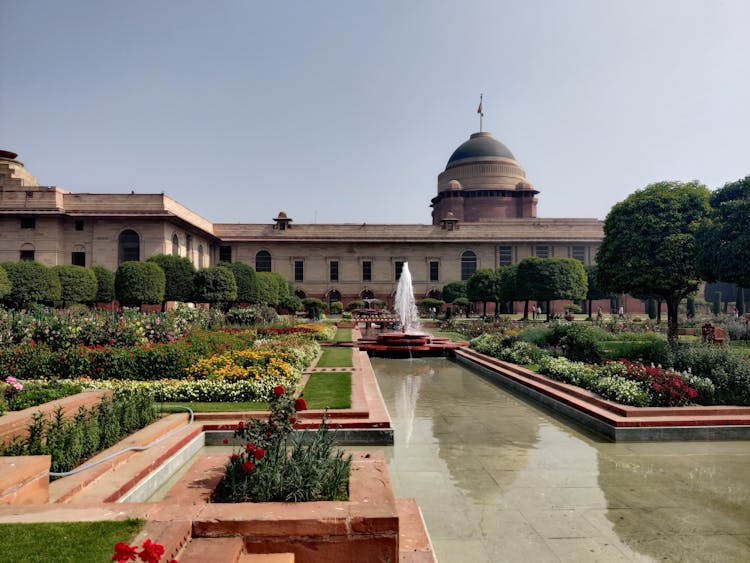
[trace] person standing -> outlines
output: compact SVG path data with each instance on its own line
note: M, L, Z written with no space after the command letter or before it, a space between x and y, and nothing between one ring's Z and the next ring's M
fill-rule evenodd
M622 306L620 306L618 312L619 319L624 319L624 307Z

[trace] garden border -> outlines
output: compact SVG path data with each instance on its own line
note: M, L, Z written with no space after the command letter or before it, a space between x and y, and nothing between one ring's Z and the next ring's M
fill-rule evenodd
M552 380L525 368L466 349L456 350L454 357L457 361L474 369L493 382L508 387L554 411L569 417L588 428L616 442L718 440L750 440L750 407L725 406L673 407L633 407L620 405L574 386Z

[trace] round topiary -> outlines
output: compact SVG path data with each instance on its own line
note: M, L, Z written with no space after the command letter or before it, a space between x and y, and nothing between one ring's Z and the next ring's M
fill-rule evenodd
M192 301L194 297L194 278L196 271L191 261L185 257L163 254L158 254L148 258L146 262L152 262L157 264L164 270L165 276L165 286L164 301L174 301L185 302Z
M155 262L143 262L131 261L122 263L115 274L115 292L117 298L123 306L139 306L143 304L158 304L163 302L166 281L164 272Z
M78 303L91 303L96 297L98 285L96 276L92 270L82 266L72 265L59 265L51 268L56 274L60 282L61 288L60 298L64 307Z
M94 265L92 269L97 281L97 292L95 298L96 301L106 303L113 301L115 298L115 274L103 266Z
M60 299L60 282L56 275L47 267L37 261L21 261L17 262L7 262L2 265L7 275L11 287L4 299L4 303L11 307L21 309L36 303L54 302Z

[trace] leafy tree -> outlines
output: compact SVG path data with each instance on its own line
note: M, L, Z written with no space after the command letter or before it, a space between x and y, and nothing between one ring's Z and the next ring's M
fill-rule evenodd
M437 313L440 311L445 302L441 300L433 298L428 298L423 299L416 302L418 308L422 314L427 315L431 312L431 309L435 309Z
M20 309L28 307L32 304L59 301L61 289L59 279L49 268L36 261L20 261L18 262L6 262L1 265L7 275L10 285L10 290L4 298L4 302L11 307Z
M699 274L696 264L696 234L708 219L710 192L706 187L696 181L686 183L669 181L650 185L616 204L605 219L603 240L597 256L597 286L606 291L654 296L661 299L668 305L668 340L673 344L677 338L677 316L680 301L695 291L699 284Z
M217 306L224 307L237 300L237 287L234 275L229 269L220 265L205 268L198 270L195 276L195 294L198 301L211 304L211 306Z
M310 319L316 320L320 319L326 307L325 303L321 300L317 298L306 298L302 300L302 304L307 314Z
M501 284L500 275L498 271L494 269L482 269L475 272L466 282L466 288L467 298L472 302L481 302L483 305L483 316L486 316L487 302L496 302L500 300Z
M279 290L278 275L271 272L256 272L256 278L258 289L257 298L259 304L276 307L278 304L280 299Z
M0 299L4 298L11 290L11 284L9 279L7 273L4 268L0 267Z
M589 265L584 267L586 272L588 288L586 296L588 315L589 321L592 317L592 300L610 299L613 297L613 294L605 291L598 287L596 280L597 265Z
M121 263L115 275L115 294L120 303L125 306L139 306L143 304L159 304L163 302L165 287L165 273L156 263L152 262L129 261Z
M176 301L183 302L192 301L194 297L194 278L196 270L191 261L185 257L163 254L158 254L148 258L146 262L151 262L155 263L161 267L165 274L165 287L164 302L169 301Z
M280 299L279 307L286 309L290 313L294 313L298 311L302 310L302 301L297 295L291 294L287 295Z
M742 287L750 287L750 174L743 179L730 183L712 193L710 198L711 210L711 221L701 226L696 236L699 269L704 278L709 281L718 280L735 283Z
M92 270L81 266L73 265L59 265L52 268L56 274L60 282L61 288L61 293L60 298L64 307L78 303L91 303L96 297L98 285L96 276Z
M470 307L471 303L467 297L459 297L453 300L452 304L460 309L463 309L464 313L467 318L469 317Z
M363 308L365 304L363 300L354 300L350 302L349 302L345 309L348 311L354 311L352 310Z
M512 303L514 301L524 301L524 308L523 319L528 320L528 307L529 301L524 289L519 282L518 273L518 264L514 264L509 266L505 267L500 270L500 297L501 301L508 301Z
M112 302L115 298L115 274L102 266L94 265L92 270L96 277L97 281L97 292L95 298L96 302Z
M230 263L219 264L229 269L234 275L237 287L237 301L241 303L256 304L260 303L259 298L259 293L258 282L255 270L247 264L240 262L234 262Z
M442 296L446 303L453 303L458 298L467 297L466 282L462 281L457 281L455 282L450 282L445 285L442 290Z
M547 319L549 322L551 312L550 301L561 299L579 300L586 298L587 286L586 273L581 261L571 258L545 258L531 257L520 261L518 268L518 277L520 284L524 287L527 297L538 301L545 301L547 305Z

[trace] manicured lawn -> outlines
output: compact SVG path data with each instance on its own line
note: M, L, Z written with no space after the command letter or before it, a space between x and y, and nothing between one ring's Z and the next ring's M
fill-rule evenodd
M351 342L352 338L352 329L348 328L338 328L335 334L334 341L335 343L342 342Z
M466 341L470 339L465 336L455 332L436 329L429 329L425 332L428 332L436 337L445 337L450 339L453 341Z
M59 563L99 563L110 561L114 552L113 547L118 541L129 543L144 523L139 520L120 521L19 524L0 524L0 561L18 563L35 563L45 561Z
M343 347L327 347L323 349L321 357L315 367L352 367L352 349Z
M351 407L351 372L319 372L312 374L303 391L303 395L309 409L322 409L326 408L341 409Z
M248 401L240 402L170 402L164 404L184 406L190 408L195 412L233 412L256 411L269 410L269 403L261 401L255 402ZM178 412L177 408L175 411L168 412Z

